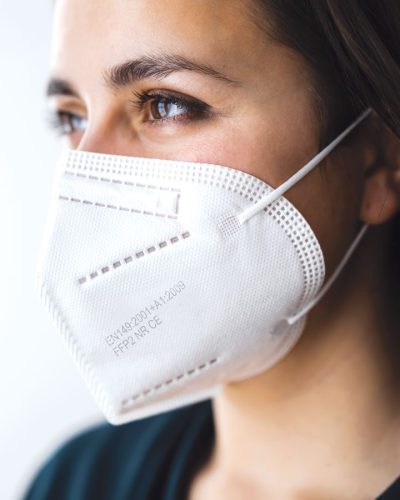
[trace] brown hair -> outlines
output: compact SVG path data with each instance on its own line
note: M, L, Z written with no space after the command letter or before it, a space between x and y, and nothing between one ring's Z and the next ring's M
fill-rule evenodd
M256 12L255 21L275 40L299 52L308 62L317 83L317 88L320 100L320 113L325 118L323 122L327 127L327 141L362 110L368 107L372 107L396 135L400 137L400 2L396 0L255 0ZM263 14L260 18L260 8Z

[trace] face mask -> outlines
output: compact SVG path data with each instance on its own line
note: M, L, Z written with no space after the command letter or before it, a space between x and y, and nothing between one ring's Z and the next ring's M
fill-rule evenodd
M61 159L54 183L55 194L52 200L38 270L38 284L41 296L96 401L110 423L121 424L212 397L224 384L252 377L272 367L293 348L305 327L306 315L332 284L368 226L363 226L332 276L322 287L325 276L324 256L315 234L303 216L282 194L316 166L371 110L367 110L317 156L276 189L256 177L233 168L211 164L132 157L67 150Z

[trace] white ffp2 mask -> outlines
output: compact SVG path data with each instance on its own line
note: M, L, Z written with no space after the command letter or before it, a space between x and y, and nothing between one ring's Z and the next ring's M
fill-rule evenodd
M120 424L211 397L223 384L251 377L271 367L291 350L304 329L306 314L327 290L351 254L366 229L365 224L324 288L325 267L323 254L314 232L299 211L282 194L310 171L368 114L368 109L322 152L275 190L263 181L239 170L218 165L71 151L67 151L60 161L40 262L38 279L41 295L95 399L110 423Z

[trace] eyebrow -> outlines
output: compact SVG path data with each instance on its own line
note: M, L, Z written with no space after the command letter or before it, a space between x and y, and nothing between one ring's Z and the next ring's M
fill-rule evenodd
M50 97L54 95L58 95L73 96L78 97L78 93L74 90L71 84L65 80L57 78L51 78L48 83L46 89L46 97Z
M161 54L157 55L146 55L111 67L103 71L103 78L106 86L114 90L125 87L138 81L149 78L163 79L175 72L184 71L190 71L205 75L230 85L240 86L240 82L233 79L222 73L209 65L191 60L182 55L166 54ZM49 97L56 94L77 96L77 92L73 88L67 81L56 78L51 78L47 86L46 95Z
M162 54L158 55L148 55L114 66L104 72L104 76L106 84L114 88L122 87L140 80L147 78L153 78L162 79L177 71L191 71L211 77L229 84L238 84L239 82L233 80L226 75L206 64L193 61L181 55L167 54Z

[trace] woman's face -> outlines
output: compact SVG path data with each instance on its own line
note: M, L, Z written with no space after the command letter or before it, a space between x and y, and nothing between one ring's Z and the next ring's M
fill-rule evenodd
M232 0L85 0L57 0L49 93L52 107L60 112L61 127L70 147L89 151L220 164L247 172L276 187L289 177L318 152L320 130L315 111L315 97L307 67L300 55L272 41L255 24L250 14L251 1ZM363 175L360 148L353 145L335 150L323 168L317 167L285 195L303 214L317 235L323 249L329 274L351 242L358 219Z

